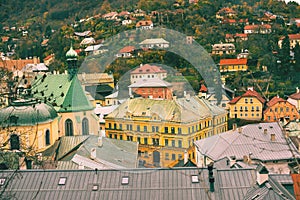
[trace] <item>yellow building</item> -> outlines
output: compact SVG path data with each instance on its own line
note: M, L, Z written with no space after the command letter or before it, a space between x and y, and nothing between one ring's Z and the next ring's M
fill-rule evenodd
M220 70L220 72L230 72L243 71L247 71L248 69L247 63L247 59L245 58L242 58L238 59L221 59L219 64Z
M233 99L228 103L229 105L229 117L232 118L238 118L248 120L261 120L263 116L262 115L263 108L265 101L266 100L261 97L261 95L251 88L249 88L244 94Z
M43 103L39 103L35 100L30 99L28 100L21 100L15 101L10 103L10 105L0 110L0 120L1 124L0 139L0 143L4 146L4 150L19 150L33 155L35 153L42 150L51 145L58 139L58 116L54 108L47 104Z
M210 104L207 100L186 96L185 98L181 98L170 100L161 100L137 98L127 100L105 118L106 137L122 140L139 141L139 159L144 161L146 167L167 167L176 160L183 159L184 152L187 151L191 160L194 160L194 153L193 142L197 140L223 132L227 130L227 112L223 109Z

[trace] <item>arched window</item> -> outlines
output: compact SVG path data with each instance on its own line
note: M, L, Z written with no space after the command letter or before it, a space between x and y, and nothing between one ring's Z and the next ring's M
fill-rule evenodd
M18 135L16 134L12 134L10 137L10 144L11 150L20 150L20 140Z
M84 118L82 121L82 135L88 135L89 133L89 122L87 118Z
M50 145L50 131L47 129L45 133L45 143L46 145Z
M67 119L65 122L65 135L68 136L73 136L74 135L73 130L73 123L71 119Z

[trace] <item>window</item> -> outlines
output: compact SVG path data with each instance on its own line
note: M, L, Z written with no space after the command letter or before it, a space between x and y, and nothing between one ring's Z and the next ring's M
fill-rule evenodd
M139 137L138 136L137 141L140 145L141 143L141 138Z
M87 118L84 118L82 121L82 135L88 135L89 133L89 123Z
M165 129L165 133L168 133L168 127L163 128Z
M47 129L45 133L45 143L46 145L50 145L50 131Z
M60 177L58 185L65 185L66 183L67 178L65 177Z
M155 126L152 126L152 132L155 132Z
M144 144L148 144L148 138L144 138Z
M176 154L172 154L172 160L176 160Z
M119 124L119 129L122 130L122 124Z
M169 160L169 153L166 153L165 155L165 159L168 160Z
M175 140L172 140L172 147L175 147Z
M155 146L159 146L159 139L155 138L152 138L152 144Z
M182 134L182 129L180 128L178 128L178 134Z
M68 136L73 136L74 132L73 134L73 123L71 119L67 119L65 122L65 135Z
M259 111L260 110L258 105L257 107L256 105L256 111Z
M140 131L140 125L137 125L137 131Z
M180 140L178 140L178 147L181 148L182 148L182 141Z
M286 108L286 112L289 112L289 108L287 106Z
M165 146L168 146L168 139L165 139Z
M182 158L182 154L178 154L178 159L181 160Z
M112 125L111 127L111 123L108 123L108 128L111 129Z
M119 136L120 140L123 140L123 135L121 135Z
M192 178L192 183L199 183L199 180L198 175L192 175L191 180Z
M171 127L171 133L174 134L175 134L175 128L173 127Z
M144 126L144 132L147 132L147 126Z
M10 137L10 144L11 150L20 150L20 140L18 135L16 134L12 134Z
M121 182L122 185L128 185L129 183L129 177L127 176L123 176Z
M247 104L248 103L248 99L246 97L245 99L245 103Z
M114 129L117 129L117 126L115 122L114 125Z

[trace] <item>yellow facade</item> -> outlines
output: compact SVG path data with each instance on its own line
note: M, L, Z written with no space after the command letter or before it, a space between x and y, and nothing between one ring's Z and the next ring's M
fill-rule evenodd
M248 66L244 64L239 64L241 65L224 65L220 66L220 72L231 72L242 71L246 71L248 70Z
M32 155L40 151L42 151L48 147L54 144L54 143L58 138L59 137L58 132L58 120L57 118L52 121L47 123L39 124L38 124L34 126L16 126L14 127L12 126L8 128L2 128L0 132L0 140L1 144L6 144L4 148L6 150L10 150L11 146L10 139L12 135L17 135L19 139L20 149L20 151L28 153Z
M248 120L261 120L262 118L262 114L263 106L262 102L255 97L241 97L237 102L233 104L229 103L229 110L230 112L229 117L232 118L238 118Z
M106 119L106 136L110 138L139 142L139 158L145 161L147 167L155 167L159 166L163 167L167 167L172 163L177 160L183 159L184 152L187 151L191 160L195 161L194 147L193 142L222 132L227 131L227 116L226 113L213 118L209 117L205 119L195 120L195 122L189 123L185 123L163 122L141 117L135 117L130 119Z

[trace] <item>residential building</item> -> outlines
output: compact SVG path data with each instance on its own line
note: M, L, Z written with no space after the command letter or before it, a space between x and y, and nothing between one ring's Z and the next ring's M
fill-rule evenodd
M144 98L163 99L167 99L171 100L173 97L172 88L171 90L172 85L169 83L158 78L153 78L149 79L144 79L134 83L129 86L129 96L131 97L136 96L140 96Z
M39 58L37 57L35 57L31 59L27 59L11 60L2 60L2 62L0 62L0 66L1 68L5 68L12 72L14 72L15 75L17 75L17 72L22 70L22 68L28 64L39 64L40 62Z
M243 58L241 59L221 59L219 64L220 70L220 72L231 72L242 71L246 71L248 70L247 59Z
M48 66L53 63L55 59L55 55L53 54L51 54L47 56L43 59L44 64L47 66Z
M297 109L300 114L300 91L298 87L296 89L296 93L293 94L288 97L287 101L296 106Z
M212 47L212 55L217 55L230 54L234 54L235 52L235 45L231 43L223 43L219 44L214 44Z
M94 109L87 98L80 82L77 76L78 69L77 62L77 54L72 47L66 54L67 61L68 65L68 69L67 74L46 74L37 76L32 85L31 90L34 98L51 103L55 109L58 114L60 119L58 128L59 136L63 136L84 135L92 134L93 135L98 133L99 129L98 117L94 114L93 109Z
M261 120L263 116L262 116L265 99L257 92L252 88L248 88L248 89L245 93L240 96L234 98L228 103L229 105L229 118L238 118L248 120Z
M225 7L221 9L216 13L216 18L219 19L228 18L232 18L236 17L237 14L236 13L234 10L228 7Z
M286 135L279 123L275 122L271 123L250 124L238 128L236 127L232 130L206 138L199 140L195 142L197 167L207 166L212 161L217 161L224 158L230 158L230 162L234 162L241 161L248 165L257 165L263 164L271 174L289 174L290 170L288 166L288 163L295 159L299 159L300 155L299 151Z
M169 47L169 42L165 40L162 38L153 38L151 39L147 39L143 41L140 43L139 44L141 48L146 49L153 49L157 48L160 49L164 49Z
M131 84L142 81L146 79L152 79L157 78L162 80L167 77L167 71L161 67L159 66L147 64L143 65L141 64L139 67L130 72L130 80Z
M3 170L1 180L6 187L2 194L3 198L10 198L12 194L17 199L56 199L62 197L67 200L80 199L110 199L115 200L120 199L124 200L141 199L147 200L154 199L174 200L191 199L198 199L202 200L211 199L226 200L239 199L254 199L258 197L265 199L275 199L281 200L285 199L296 200L295 195L299 195L298 187L299 179L299 174L285 175L265 175L265 170L245 169L231 169L221 170L213 168L193 168L151 169L135 169L105 170L34 170L20 170L17 174L10 170ZM21 178L10 178L12 177L23 177Z
M290 43L290 47L291 49L295 48L296 44L298 43L300 46L300 34L290 34L288 35ZM282 37L278 40L278 45L280 49L282 46L283 39L286 37Z
M109 12L111 13L107 13L103 15L102 14L102 18L104 18L106 20L116 20L117 16L118 18L118 13L116 12Z
M248 40L248 34L241 33L237 33L235 34L226 34L225 37L225 41L228 42L240 42Z
M133 46L125 46L125 47L119 50L118 54L116 54L116 57L120 57L127 58L133 57L134 51L135 51L135 47Z
M11 151L15 150L30 154L32 154L42 150L51 145L58 139L58 122L59 118L55 109L50 105L46 103L42 103L35 99L19 99L21 100L10 101L8 106L0 109L0 116L1 128L0 135L1 145L3 145L3 149L11 150Z
M153 22L150 20L143 20L141 21L140 21L136 23L136 29L144 30L148 30L153 29Z
M194 160L193 151L193 141L214 135L227 130L227 113L225 110L210 104L207 100L188 95L184 98L178 98L171 100L162 100L138 98L128 99L111 113L105 117L106 136L113 139L135 141L139 142L139 158L145 162L145 166L150 167L158 166L166 167L174 161L182 158L186 149L189 154L190 159Z
M264 121L269 122L273 122L280 121L286 123L289 121L294 121L297 119L299 119L299 114L295 105L292 104L286 100L283 99L277 96L274 96L267 104L266 103L267 107L264 112Z
M42 153L43 160L52 161L55 169L69 170L76 169L96 169L100 170L109 169L121 169L128 168L132 169L138 167L138 143L130 141L123 141L106 138L102 136L92 135L88 135L84 136L65 136L61 137L50 147L43 152ZM40 168L37 165L36 168Z
M244 28L244 33L247 34L252 34L256 33L263 34L267 34L271 33L272 29L271 30L271 25L267 24L263 24L259 25L246 25Z

